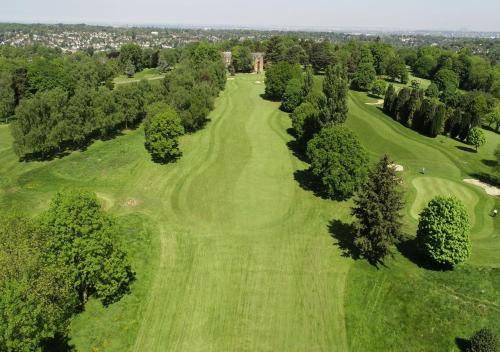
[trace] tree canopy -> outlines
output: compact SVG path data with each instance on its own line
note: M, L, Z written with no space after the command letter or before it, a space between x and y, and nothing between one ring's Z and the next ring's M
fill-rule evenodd
M346 199L353 195L365 181L367 173L367 168L368 158L366 153L354 133L347 128L340 125L335 125L326 127L316 134L314 138L310 140L307 146L307 155L311 162L310 168L313 174L320 179L326 194L330 197L336 199Z
M177 159L181 154L178 144L178 138L184 133L184 129L182 125L181 120L173 108L169 107L163 111L153 116L147 118L145 124L145 144L146 148L150 153L155 162L164 163Z
M417 243L424 254L434 263L445 266L453 266L466 260L470 254L470 243L469 239L470 221L465 207L456 197L447 197L437 196L431 200L425 209L421 213L417 233Z

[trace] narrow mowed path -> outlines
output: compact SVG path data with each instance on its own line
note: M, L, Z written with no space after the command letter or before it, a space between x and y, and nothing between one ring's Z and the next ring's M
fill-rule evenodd
M134 347L134 351L347 351L343 306L345 282L349 261L338 254L328 233L328 222L335 212L331 204L301 189L294 179L294 171L305 166L291 154L286 145L291 138L285 131L289 126L288 116L277 109L277 104L265 101L261 97L264 86L255 82L263 77L252 75L241 75L229 81L206 129L186 139L183 144L185 154L165 178L165 187L156 189L163 202L155 217L161 225L161 259Z

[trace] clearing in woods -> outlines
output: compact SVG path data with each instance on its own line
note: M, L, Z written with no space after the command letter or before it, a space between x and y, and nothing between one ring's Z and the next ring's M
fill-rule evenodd
M306 165L288 150L290 118L278 109L279 104L261 99L263 76L238 75L229 80L205 129L181 139L182 159L167 166L152 164L144 147L143 129L126 132L112 141L94 143L85 151L47 162L19 163L12 151L8 128L0 128L0 206L37 214L45 208L55 191L68 186L83 187L96 192L104 207L119 218L123 243L130 254L137 278L129 295L106 309L94 299L72 322L70 343L79 351L392 351L454 350L456 337L465 337L484 325L500 327L499 220L487 216L487 210L500 204L482 190L461 181L470 170L485 170L480 158L491 159L498 135L487 134L488 144L476 155L454 147L458 142L442 137L432 140L414 133L382 114L377 106L365 105L371 100L363 93L350 92L350 114L347 123L358 135L374 161L387 152L402 167L407 199L404 230L414 235L417 214L429 199L437 193L453 193L467 201L474 220L472 257L469 263L452 272L436 272L419 267L418 262L405 247L383 267L377 269L362 261L355 261L348 257L351 201L342 203L321 199L301 187ZM424 177L417 172L423 165L428 171Z

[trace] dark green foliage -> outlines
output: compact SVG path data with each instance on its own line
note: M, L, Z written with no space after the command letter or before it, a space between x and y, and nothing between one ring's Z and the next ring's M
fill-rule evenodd
M125 71L129 65L133 66L134 72L142 70L144 68L143 61L143 55L141 47L138 45L133 43L129 43L121 46L120 51L120 55L119 59L123 68ZM126 71L123 72L128 74Z
M474 146L476 150L477 151L479 147L480 147L486 143L486 139L483 131L479 128L475 127L475 128L470 129L466 139L467 143Z
M320 130L320 125L319 116L320 112L317 106L310 102L305 101L295 109L291 115L292 125L296 135L298 141L299 141L303 144L307 143L313 136L316 133Z
M459 78L457 74L450 69L444 68L439 70L434 77L433 81L436 85L439 90L445 92L454 92L458 88L459 84Z
M413 89L405 87L401 89L397 97L394 91L389 88L386 94L384 105L384 111L396 120L420 133L433 137L435 137L441 133L446 132L445 127L451 112L445 105L436 99L424 98L424 94L422 90L418 89Z
M389 86L387 90L386 91L384 102L383 109L385 113L391 116L393 115L393 111L394 104L397 98L397 95L393 84L389 84Z
M426 208L421 213L417 233L417 242L422 252L428 259L437 264L444 266L453 266L466 260L470 254L470 243L469 239L470 223L469 217L463 204L456 197L446 197L438 196L431 200Z
M87 302L89 295L94 295L107 305L120 299L128 290L133 277L131 269L125 254L120 248L118 234L118 229L113 220L103 212L95 195L89 191L71 190L56 193L42 220L45 230L49 233L47 255L50 261L68 270L68 278L83 304Z
M162 112L161 112L146 119L144 130L145 130L145 144L146 148L150 153L154 161L160 163L166 163L177 159L181 154L178 144L178 138L185 132L179 117L173 108L169 107Z
M487 328L483 328L476 332L470 339L468 348L467 348L466 352L497 352L499 345L498 339L494 332Z
M325 100L321 107L321 118L323 126L339 123L343 123L347 118L348 108L347 101L347 97L349 86L345 67L339 65L334 66L329 66L326 71L323 86L323 92L325 96Z
M268 99L275 100L282 100L284 94L288 83L291 79L296 78L300 78L302 74L300 66L296 64L291 64L287 62L282 61L269 65L266 72L265 87L265 94Z
M143 93L138 84L126 84L118 87L115 91L115 97L120 115L122 120L125 124L125 128L138 122L143 118L145 114L144 107L144 98Z
M374 81L372 86L370 92L372 95L380 97L384 97L385 94L387 89L387 83L383 80L376 80Z
M401 181L387 155L385 155L374 168L369 171L368 180L359 192L352 209L352 213L356 218L356 225L355 244L363 256L373 263L382 262L384 258L392 253L392 247L401 237L402 218L401 212L404 207L403 194L399 189Z
M0 72L0 121L4 121L7 122L8 118L14 113L14 109L16 105L15 94L13 87L13 83L12 76L9 74L4 72Z
M283 40L283 37L279 36L273 36L266 42L265 51L265 58L268 63L277 63L285 60L284 54L285 52L285 44Z
M288 82L284 93L281 107L283 111L291 112L302 102L304 89L303 82L301 78L293 78Z
M135 67L131 61L130 60L126 62L124 70L125 73L129 78L134 76L134 75L136 71Z
M0 219L0 286L0 351L41 351L40 345L46 340L52 338L59 333L63 334L67 331L69 324L69 319L77 306L73 288L68 278L65 266L59 266L49 262L45 256L47 249L47 235L35 222L20 216L7 216Z
M320 178L326 194L330 197L336 199L346 199L353 195L360 187L366 179L368 158L366 152L362 147L354 133L345 127L338 125L325 127L310 140L307 146L307 155L311 162L311 170L314 175Z
M385 72L393 81L398 80L405 85L408 81L408 74L406 66L403 60L400 57L396 56L389 59L388 60L386 65Z
M304 81L303 80L302 100L303 100L313 91L314 85L314 74L313 70L311 66L307 66L305 70Z
M359 90L363 91L367 91L371 89L373 83L376 79L376 72L374 67L371 62L362 62L358 67L355 73L351 83L353 88Z
M310 62L314 70L317 72L326 70L327 67L331 65L335 62L335 54L333 46L330 42L326 40L318 43L316 41L312 44L310 56Z
M434 57L430 55L423 55L418 58L413 67L413 72L416 76L429 79L432 78L434 71L437 66L437 59Z
M438 98L439 96L439 87L435 84L437 83L432 82L428 87L425 92L425 96L432 99L433 98Z
M396 120L401 122L402 124L406 120L409 112L408 109L408 104L410 100L411 93L411 89L409 88L403 87L399 92L396 99L395 100L393 108L394 112L394 116Z
M236 72L251 72L254 68L252 55L250 49L245 46L235 46L232 51L232 55L233 65Z

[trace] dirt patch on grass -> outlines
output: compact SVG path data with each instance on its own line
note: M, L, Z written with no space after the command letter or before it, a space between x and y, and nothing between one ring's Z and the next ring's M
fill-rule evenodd
M234 77L231 77L227 78L227 80L235 80L235 78Z
M404 167L401 165L395 164L391 164L388 166L394 169L394 171L398 172L402 172L404 171Z
M371 103L364 103L367 105L380 105L384 103L384 99L379 99L375 102Z
M463 181L470 184L483 188L488 195L495 196L500 196L500 189L496 187L476 179L464 179Z
M128 207L135 207L141 204L143 202L141 201L136 199L130 198L123 203L123 206Z
M256 84L261 84L264 82L257 80L259 81L255 81Z

